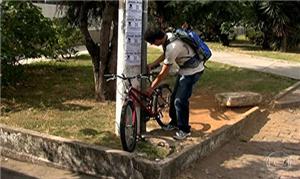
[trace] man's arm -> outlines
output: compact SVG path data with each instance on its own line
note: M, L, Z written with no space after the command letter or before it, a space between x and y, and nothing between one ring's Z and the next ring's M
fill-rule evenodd
M153 82L152 83L150 87L148 88L147 93L150 94L153 92L153 91L160 83L167 75L170 69L171 65L165 64L164 64L160 72Z

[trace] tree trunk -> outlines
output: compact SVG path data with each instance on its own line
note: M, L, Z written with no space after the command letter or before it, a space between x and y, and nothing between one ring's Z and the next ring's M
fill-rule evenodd
M270 34L268 33L270 33L267 29L264 33L263 31L264 35L264 36L262 44L262 49L267 50L271 49L270 44Z
M113 1L106 1L102 16L102 21L100 35L100 48L92 39L90 34L88 30L88 2L82 2L80 8L79 23L80 30L85 37L86 47L92 59L93 67L94 78L95 90L95 97L96 101L103 101L107 99L115 99L115 94L116 84L110 84L108 86L104 78L105 73L116 73L117 51L117 23L112 24L113 21L118 22L118 3ZM112 39L111 36L111 28L113 25L114 29ZM112 40L111 47L111 52L110 49L110 43Z
M117 54L118 30L118 4L115 4L114 11L113 28L113 32L111 42L111 48L110 59L108 65L107 73L111 74L115 74L117 70ZM105 87L105 95L107 100L115 100L116 98L116 81L108 83Z
M280 51L285 52L287 51L287 36L284 32L282 39L281 40L281 46Z
M104 75L107 70L108 65L109 61L109 52L110 36L113 18L114 18L114 3L116 2L111 1L107 1L103 13L103 17L101 26L100 37L100 45L101 49L100 53L99 76L98 75L99 81L99 93L96 99L96 100L100 101L104 101L105 99L105 88L106 84L107 84L105 80Z
M80 26L79 24L80 30L85 37L85 41L86 47L92 59L94 76L95 90L95 97L97 101L100 91L99 86L99 74L100 68L99 70L100 64L100 55L99 57L100 52L100 48L94 43L88 30L88 11L86 2L83 2L81 7L80 8L80 13L79 18Z

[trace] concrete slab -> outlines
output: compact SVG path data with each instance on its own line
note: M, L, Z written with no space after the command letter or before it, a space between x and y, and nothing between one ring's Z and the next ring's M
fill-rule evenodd
M234 107L254 106L260 104L262 100L262 96L260 94L248 91L242 91L238 92L231 92L219 93L215 95L215 96L217 100L221 106Z

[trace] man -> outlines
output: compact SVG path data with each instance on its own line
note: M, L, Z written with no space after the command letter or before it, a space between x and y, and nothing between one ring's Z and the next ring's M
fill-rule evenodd
M171 119L170 124L163 129L168 130L174 130L177 126L179 130L173 138L180 140L185 138L191 135L189 121L189 98L191 97L192 91L194 85L200 78L204 70L204 66L198 56L190 46L179 39L176 39L172 33L166 33L161 30L154 27L147 30L144 35L145 40L149 43L158 46L163 45L164 53L152 63L148 65L148 70L155 66L156 66L162 62L164 63L160 72L147 91L148 95L152 93L154 88L158 86L161 81L166 77L172 65L178 64L179 68L171 100L169 115Z

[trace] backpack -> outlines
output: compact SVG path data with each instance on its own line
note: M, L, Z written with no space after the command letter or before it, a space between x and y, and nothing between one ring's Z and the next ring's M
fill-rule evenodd
M175 40L179 39L189 45L196 53L199 57L204 63L210 58L212 54L210 49L209 48L205 43L199 36L197 33L191 30L189 30L177 29L174 34L174 37L170 39L168 43L170 43Z

